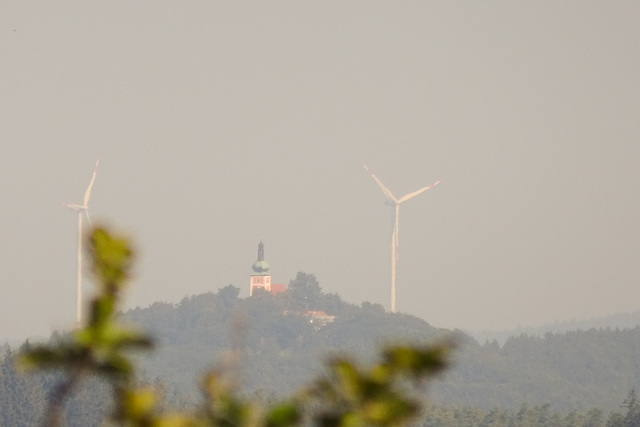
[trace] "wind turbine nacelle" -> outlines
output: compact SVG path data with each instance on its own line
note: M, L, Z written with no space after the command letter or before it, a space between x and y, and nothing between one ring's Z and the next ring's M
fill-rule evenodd
M70 204L64 203L63 206L67 207L79 212L86 211L88 207L75 204Z

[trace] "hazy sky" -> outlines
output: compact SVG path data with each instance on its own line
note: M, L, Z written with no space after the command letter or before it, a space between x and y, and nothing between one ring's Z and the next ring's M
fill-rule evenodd
M112 1L0 1L0 292L0 337L20 337L72 326L75 318L76 214L61 203L80 203L98 156L101 161L90 204L91 215L134 235L140 261L126 307L147 306L156 301L179 302L183 296L215 291L231 282L248 295L249 277L261 237L274 282L288 284L299 270L315 274L324 290L358 304L366 300L389 307L391 208L359 162L364 161L397 197L441 179L443 183L401 206L397 307L440 327L474 329L515 327L640 309L640 164L640 2L602 2L425 2L327 1L316 2ZM85 291L93 290L87 277Z

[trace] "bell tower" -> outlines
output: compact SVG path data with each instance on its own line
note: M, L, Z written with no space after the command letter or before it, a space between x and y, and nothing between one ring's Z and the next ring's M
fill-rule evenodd
M256 262L251 266L254 272L250 277L250 297L253 293L254 289L261 288L268 292L271 292L271 277L268 271L270 267L268 263L264 259L264 246L261 239L258 248L258 257Z

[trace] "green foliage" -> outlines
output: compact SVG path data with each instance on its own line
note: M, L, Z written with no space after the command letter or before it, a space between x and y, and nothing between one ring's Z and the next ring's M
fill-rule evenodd
M322 426L336 426L399 425L407 423L418 415L421 408L420 402L407 391L405 381L409 381L415 387L423 380L444 368L448 346L436 346L434 347L392 347L384 350L382 361L369 369L361 369L348 359L338 358L331 361L328 365L329 370L325 377L317 381L308 391L308 395L317 400L314 410L314 419Z
M232 363L238 359L237 351L232 351L229 360L213 369L202 380L203 402L195 412L168 414L160 409L160 397L156 387L139 387L129 351L134 350L149 350L153 341L146 335L121 324L116 315L121 294L127 283L133 259L133 253L126 239L113 236L104 229L96 229L90 237L90 256L99 291L91 303L88 324L72 334L46 345L38 345L25 349L21 357L21 366L31 369L54 369L62 372L62 377L52 391L44 420L46 426L62 425L62 404L84 378L102 377L111 385L114 406L110 419L111 424L131 426L245 426L290 427L308 425L357 427L370 425L383 426L405 426L420 414L421 403L414 391L415 387L445 368L450 345L445 344L423 347L396 346L384 350L381 361L368 368L363 368L348 358L336 358L328 364L326 374L284 401L269 404L264 408L238 393L238 381L233 375ZM292 287L293 299L306 309L316 305L322 293L313 276L299 277ZM225 306L237 301L237 291L228 287L221 291ZM262 297L278 302L267 294Z

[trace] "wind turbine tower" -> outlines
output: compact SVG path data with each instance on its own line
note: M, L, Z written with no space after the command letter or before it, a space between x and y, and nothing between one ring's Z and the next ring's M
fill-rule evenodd
M383 193L388 200L388 202L393 204L395 208L394 226L391 238L391 312L396 312L396 266L398 258L398 251L399 211L400 204L418 195L440 183L440 180L428 186L411 193L405 195L399 198L395 197L370 170L363 162L362 165L367 172L369 172L372 177L381 189Z
M82 311L81 307L82 303L82 250L83 232L82 220L83 214L86 215L89 226L92 227L92 226L88 210L88 204L91 192L96 176L99 160L97 160L91 180L85 192L85 193L82 205L65 203L63 205L72 209L78 213L78 244L77 263L78 261L77 270L77 311L76 315L77 319L77 326L81 328L82 315Z

